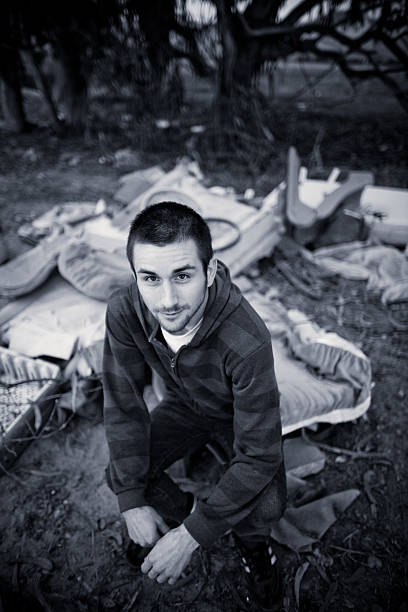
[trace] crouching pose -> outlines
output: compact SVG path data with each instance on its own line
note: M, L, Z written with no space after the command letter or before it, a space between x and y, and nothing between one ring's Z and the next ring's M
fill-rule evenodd
M103 374L104 398L104 419L110 454L108 481L116 495L132 542L127 553L141 562L141 570L157 582L174 584L188 564L194 550L200 546L207 548L230 529L240 553L250 596L258 607L268 610L276 609L281 597L281 580L268 535L272 521L280 519L286 504L286 483L283 463L279 397L275 376L270 334L263 322L232 282L227 267L213 257L210 232L204 220L191 208L172 202L163 202L145 209L132 222L127 245L127 255L136 281L112 295L107 308ZM232 441L229 465L206 500L193 500L190 493L182 492L165 471L173 462L202 447L220 433ZM143 390L152 370L165 381L166 394L150 415L143 400Z

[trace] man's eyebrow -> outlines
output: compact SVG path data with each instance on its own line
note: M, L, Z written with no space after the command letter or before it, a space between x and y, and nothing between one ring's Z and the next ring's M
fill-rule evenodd
M152 275L156 275L156 273L152 271L150 271L146 269L140 268L139 270L139 267L136 271L136 273Z
M186 270L195 270L196 268L197 267L191 264L187 264L187 265L181 267L174 270L173 269L173 273L178 273L182 272Z
M171 272L175 274L188 270L195 270L196 268L197 267L191 264L187 264L183 266L178 268L177 268ZM142 268L136 270L136 273L142 274L153 275L157 276L157 273L153 271Z

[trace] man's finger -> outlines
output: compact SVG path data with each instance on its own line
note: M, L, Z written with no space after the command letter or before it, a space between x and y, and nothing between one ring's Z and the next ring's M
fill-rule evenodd
M166 573L162 573L157 576L156 581L161 584L167 581L168 578L168 574Z
M159 572L154 566L148 573L148 577L151 579L155 579L159 574Z
M141 569L143 573L146 573L150 571L150 570L153 566L152 562L148 560L148 557L146 557L143 562L141 566Z
M147 547L149 546L148 541L144 538L137 538L139 539L132 538L132 539L135 543L143 548Z

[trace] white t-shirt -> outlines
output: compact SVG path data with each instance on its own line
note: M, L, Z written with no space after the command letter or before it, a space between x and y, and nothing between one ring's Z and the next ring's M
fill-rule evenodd
M172 334L167 331L161 327L162 334L169 348L175 353L181 348L179 347L189 344L198 330L201 325L203 319L201 319L192 329L184 334L178 335Z

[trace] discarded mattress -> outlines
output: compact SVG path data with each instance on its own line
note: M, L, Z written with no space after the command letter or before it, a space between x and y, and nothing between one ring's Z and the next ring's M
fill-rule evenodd
M179 203L189 207L196 211L198 214L202 215L203 213L202 209L198 202L190 196L182 191L178 190L165 189L151 192L148 198L142 200L142 204L140 210L152 205L162 202L167 201L171 201Z
M148 189L166 173L158 166L153 166L153 167L137 170L122 176L119 180L120 186L119 190L114 195L114 199L120 202L127 204L133 200Z
M381 245L374 245L369 242L356 241L334 246L321 248L308 255L310 259L327 270L353 280L368 280L367 289L381 295L381 300L384 304L408 300L408 262L403 253L394 247Z
M66 360L70 358L75 350L87 346L104 337L106 304L98 300L89 297L79 292L70 284L55 273L40 287L27 296L21 297L0 310L0 320L2 324L0 328L2 342L8 344L9 348L19 353L33 357L48 356ZM11 316L3 316L3 312L10 313L11 306Z
M165 174L148 189L133 200L121 211L113 217L112 224L126 237L130 224L136 214L147 206L169 195L178 196L182 203L186 203L199 210L208 223L212 232L214 251L229 268L232 276L236 275L245 267L263 256L269 255L279 241L284 229L281 211L276 208L263 210L259 210L239 202L230 194L220 194L204 186L199 179L199 170L196 164L188 164L180 162L173 170ZM97 227L94 222L86 223L86 231L92 233L92 229Z
M62 277L72 284L75 288L90 297L106 302L115 290L132 282L133 278L128 262L124 257L98 249L94 249L87 243L79 240L69 242L61 252L58 258L58 269Z
M328 333L313 323L301 312L294 310L287 311L278 300L270 300L255 291L249 291L244 295L265 322L272 336L275 361L275 369L278 385L281 395L281 413L283 433L286 434L300 428L323 422L334 424L355 419L367 411L371 400L371 367L369 359L354 345L334 333Z
M30 292L41 285L49 276L56 266L58 255L69 239L65 235L59 234L41 242L39 245L20 255L8 262L0 266L0 296L5 297L14 298Z

